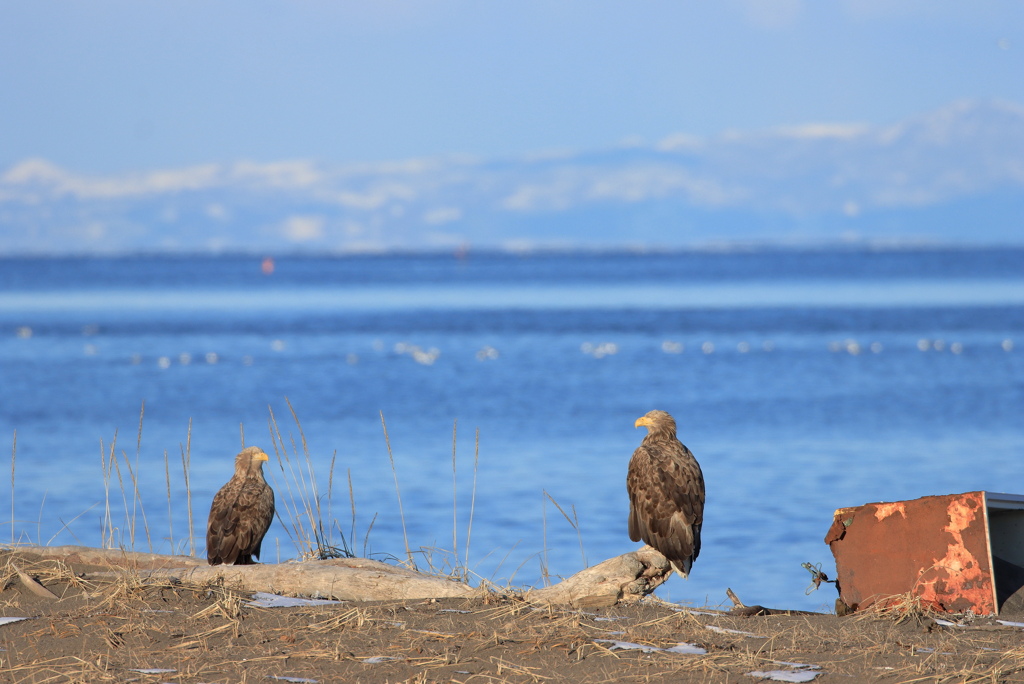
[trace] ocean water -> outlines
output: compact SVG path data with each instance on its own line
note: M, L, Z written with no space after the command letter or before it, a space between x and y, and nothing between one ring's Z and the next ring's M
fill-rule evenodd
M636 547L626 533L625 471L642 434L632 422L653 407L670 411L704 471L708 498L701 554L688 581L673 577L659 592L669 600L718 605L730 586L745 602L801 609L830 609L836 593L829 586L808 595L807 561L834 575L833 558L823 540L836 507L979 489L1024 493L1024 250L855 250L849 249L671 253L411 255L277 258L269 275L255 256L0 260L0 439L10 440L13 484L0 487L0 541L98 545L109 539L138 550L189 552L189 509L181 454L188 453L194 549L200 553L212 493L229 478L241 442L290 456L266 467L282 516L264 541L264 561L296 557L292 520L304 521L295 469L314 469L323 520L334 542L383 561L405 557L405 537L419 566L452 564L454 552L476 581L534 587ZM120 468L103 477L112 448Z

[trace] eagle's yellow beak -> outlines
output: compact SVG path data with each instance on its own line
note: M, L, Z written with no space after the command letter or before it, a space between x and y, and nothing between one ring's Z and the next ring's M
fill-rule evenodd
M262 452L254 456L254 460L257 461L269 461L269 456L264 452Z
M650 426L649 420L646 416L642 416L635 421L634 426L636 428L643 426Z

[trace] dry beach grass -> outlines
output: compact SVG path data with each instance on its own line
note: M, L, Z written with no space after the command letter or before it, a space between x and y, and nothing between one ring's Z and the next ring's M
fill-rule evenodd
M959 682L1024 682L1024 630L983 618L946 628L909 604L906 610L842 617L820 614L778 614L743 618L716 610L682 608L655 600L592 610L532 606L514 592L484 592L467 599L335 603L289 607L257 607L248 596L219 586L192 586L146 578L131 570L73 564L32 554L32 547L0 552L0 616L30 618L0 626L0 680L14 682L253 682L257 681L380 682L539 682L543 681L640 682L666 681L755 682L750 673L779 671L816 681ZM57 597L51 599L37 593L25 576L35 579ZM695 654L668 651L683 642L707 651Z

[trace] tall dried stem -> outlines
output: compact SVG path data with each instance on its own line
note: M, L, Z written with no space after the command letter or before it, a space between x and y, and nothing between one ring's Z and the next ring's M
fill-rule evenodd
M187 500L189 553L195 555L192 497L190 482L190 451L191 441L192 419L189 417L186 445L181 448L181 455Z
M299 510L295 503L291 485L291 479L284 467L287 461L289 470L292 469L286 446L277 423L272 407L268 406L269 417L268 424L271 439L283 481L285 492L281 492L282 496L278 497L281 505L276 507L275 514L281 523L293 544L303 553L303 545L308 549L309 545L309 537L302 532ZM282 507L291 521L291 529L281 514Z
M165 473L167 491L168 513L168 527L170 548L173 554L175 550L173 532L172 502L171 483L169 465L169 457L166 448L164 451Z
M381 410L380 415L389 458L394 479L397 499L403 532L403 536L408 564L415 569L415 564L409 544L406 524L395 462L383 413Z
M480 432L478 427L475 434L475 445L474 456L473 479L469 519L467 529L464 566L469 569L469 557L472 527L475 510L475 501L477 489L477 480L479 460L479 442Z
M133 468L125 455L125 460L132 478L134 495L132 511L132 528L135 529L137 508L141 501L139 497L138 481L135 473L138 472L139 461L141 452L141 444L144 414L145 410L145 403L143 400L140 410L140 416L137 437L137 447L135 468ZM149 540L149 532L148 523L145 522L144 507L143 512L144 525L147 537ZM152 552L152 544L150 540L149 544L150 552ZM133 541L133 551L134 549L134 539Z
M580 547L582 560L585 567L589 567L584 550L580 527L576 510L574 505L570 506L573 513L571 518L552 496L544 489L543 493L553 503L577 534ZM546 548L546 540L545 545Z
M136 510L141 514L149 550L152 554L153 549L148 522L139 491L138 476L135 469L133 469L130 460L122 450L122 457L124 458L132 484L134 500L133 498L131 527L132 533L131 545L131 550L135 550L135 534L137 523Z
M16 456L17 434L17 430L14 431L11 460L11 544L14 545L15 541L15 470Z
M452 450L452 471L453 481L452 490L453 502L452 507L453 523L452 528L453 546L452 553L457 565L458 557L459 559L457 536L457 474L456 452L457 438L457 418L453 425Z

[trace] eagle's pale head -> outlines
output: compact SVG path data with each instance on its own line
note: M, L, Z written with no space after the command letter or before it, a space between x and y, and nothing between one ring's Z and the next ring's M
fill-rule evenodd
M260 448L255 446L246 448L237 455L235 461L235 475L244 477L249 474L261 473L263 463L269 461L269 456Z
M672 416L667 412L660 410L652 410L635 421L634 427L646 426L648 430L648 434L654 436L659 436L674 437L676 434L676 424Z

